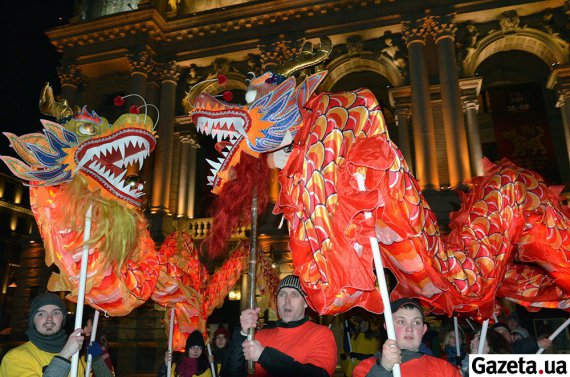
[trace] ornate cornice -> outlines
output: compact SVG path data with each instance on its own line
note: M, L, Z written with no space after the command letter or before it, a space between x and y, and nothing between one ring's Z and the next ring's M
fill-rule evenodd
M77 69L76 65L70 65L63 67L58 67L57 72L60 82L62 86L71 86L77 88L84 82L84 78L79 69Z

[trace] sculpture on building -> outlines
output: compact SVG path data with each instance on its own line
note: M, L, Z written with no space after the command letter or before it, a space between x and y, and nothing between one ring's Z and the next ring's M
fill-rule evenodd
M47 287L54 291L69 291L68 299L77 300L81 260L80 256L83 242L86 213L91 204L93 208L89 244L89 273L87 278L86 303L111 315L125 315L146 301L154 289L159 273L158 255L147 229L147 222L140 209L143 185L126 181L127 167L137 162L140 167L156 145L153 121L133 104L130 113L122 115L112 124L94 112L89 112L86 108L74 110L64 101L56 103L50 86L46 85L42 92L39 106L42 112L55 118L57 122L42 120L45 132L18 136L9 133L5 134L22 160L6 156L1 157L13 173L30 184L30 203L44 242L47 266L55 264L60 273L53 273ZM120 96L115 103L125 102Z
M383 56L390 60L398 69L402 75L405 75L407 71L407 58L401 51L399 46L394 43L393 37L389 36L384 38L384 42L385 46L380 50L380 56Z

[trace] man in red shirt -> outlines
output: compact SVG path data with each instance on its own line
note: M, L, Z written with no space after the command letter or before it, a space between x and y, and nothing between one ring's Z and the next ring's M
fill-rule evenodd
M390 377L395 364L401 364L401 373L403 377L422 375L433 377L461 377L459 369L442 359L420 353L419 349L423 336L428 329L424 322L423 310L420 304L412 299L404 298L392 302L391 306L395 330L396 340L389 339L384 343L381 354L363 361L353 370L353 377Z
M234 334L230 346L227 364L222 367L221 376L236 377L247 375L246 360L251 360L255 362L255 377L275 377L284 376L306 377L310 376L327 377L332 376L336 368L337 351L333 333L326 327L310 322L305 314L307 306L304 293L301 287L297 276L289 275L282 279L278 288L277 299L278 313L280 318L275 327L262 329L256 332L255 340L247 341L246 336L248 329L257 327L259 309L245 309L240 316L241 329Z

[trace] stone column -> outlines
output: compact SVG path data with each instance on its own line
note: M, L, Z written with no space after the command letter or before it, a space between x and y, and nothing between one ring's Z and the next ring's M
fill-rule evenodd
M395 110L395 116L396 124L398 127L398 146L402 153L410 169L413 169L412 162L412 154L409 129L410 111L410 107L397 107Z
M196 178L197 172L196 168L197 160L197 150L200 146L197 141L197 136L192 124L189 116L181 116L176 118L176 127L177 131L176 136L177 140L180 144L180 155L178 179L178 186L176 208L176 213L177 217L194 218L195 204Z
M564 66L557 66L553 68L547 82L547 88L550 89L556 90L558 95L558 100L556 104L556 107L560 108L564 132L566 146L568 151L568 156L570 159L570 65Z
M129 61L130 66L131 76L128 94L137 94L144 98L146 93L146 87L147 79L152 71L153 63L147 52L140 52L138 53L130 54L127 56ZM141 100L130 96L127 100L128 107L134 104L138 106L142 106Z
M442 17L435 17L432 26L431 31L438 48L439 73L443 119L450 184L451 187L456 187L470 177L469 157L459 84L458 70L454 42L454 37L456 29L453 19L454 15Z
M481 164L483 156L477 114L479 106L478 99L482 83L482 78L480 77L461 79L459 82L463 105L463 109L466 119L466 130L469 153L469 157L472 175L476 176L480 176L484 174L483 166Z
M140 53L129 54L127 55L130 66L131 76L128 94L136 94L146 99L145 97L146 91L146 82L150 72L152 71L152 61L147 52L138 52ZM141 180L139 163L135 162L127 168L126 179L133 178L137 181ZM139 107L144 105L144 101L136 96L131 96L126 99L128 110L133 105ZM141 108L141 112L145 112L145 109Z
M67 100L68 104L72 107L75 103L78 88L83 81L83 77L80 70L77 69L75 65L69 65L65 67L59 67L57 70L61 85L61 98Z
M479 176L483 175L484 171L481 163L483 156L478 126L477 114L479 106L477 99L465 102L465 110L467 121L467 133L472 170L475 176Z
M403 22L403 33L409 53L409 74L412 91L412 117L414 146L416 154L415 171L416 176L422 189L434 189L439 188L439 179L433 116L430 96L428 74L425 59L425 40L431 19L425 18L415 21Z
M154 66L146 81L145 98L148 104L150 104L159 107L160 91L160 78L156 73L157 67ZM144 183L144 189L147 202L151 200L152 193L153 171L155 154L157 153L157 149L150 154L144 164L142 170L139 174ZM159 115L156 109L151 106L148 110L148 114L152 119L155 124Z
M168 206L169 204L169 185L171 177L172 156L174 137L174 122L175 110L176 88L180 73L175 61L162 64L161 70L162 76L161 82L160 109L160 119L158 125L159 142L155 153L151 210L152 213L160 213L169 214Z

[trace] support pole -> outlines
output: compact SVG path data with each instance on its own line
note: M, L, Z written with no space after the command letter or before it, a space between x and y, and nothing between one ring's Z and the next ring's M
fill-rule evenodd
M387 333L389 339L396 340L395 332L389 296L384 269L376 236L369 238L370 243L373 254L376 273L379 284L381 296L384 308L384 315ZM366 190L365 183L365 178L361 173L356 173L355 177L357 181L359 190L364 191ZM401 377L400 364L395 364L393 370L393 377ZM364 212L365 219L370 219L373 215L369 212Z
M481 331L479 344L477 352L478 354L482 354L483 353L484 345L486 338L487 331L489 322L489 319L486 319L483 323Z
M89 250L88 242L90 238L93 205L91 202L85 216L83 244L80 273L79 286L77 298L75 324L74 329L76 330L80 328L82 323L85 295ZM72 377L76 377L78 372L79 356L79 351L72 356L70 375Z
M89 346L91 346L96 339L98 324L100 313L97 309L94 315L92 327L92 330L90 338ZM85 373L85 377L89 377L90 376L92 361L92 355L88 353L87 356L87 363Z
M168 347L168 351L170 355L170 359L168 363L167 364L167 376L170 377L171 373L172 359L172 352L173 334L175 315L175 310L174 306L171 310L170 317L169 330Z
M550 335L548 339L551 341L553 341L569 324L570 326L570 318L568 318L558 329L554 331L554 333ZM541 354L543 353L545 349L541 347L538 349L537 354Z
M257 229L258 211L258 204L257 187L254 187L254 189L251 207L251 234L250 238L249 261L248 280L249 286L248 293L249 309L255 309L256 305L256 285L255 281L256 273ZM248 374L253 375L255 372L254 362L248 359ZM254 340L255 330L254 328L249 328L248 333L247 340L251 341Z
M459 357L460 357L461 353L460 354L460 350L459 331L458 320L457 316L455 316L453 317L454 323L454 328L456 344L456 356Z
M217 376L215 362L213 359L213 354L211 348L210 342L208 343L207 344L208 354L212 359L213 360L210 364L212 375L212 377L216 377Z

